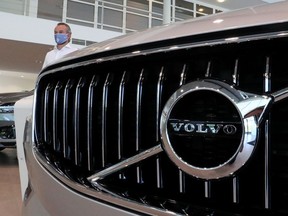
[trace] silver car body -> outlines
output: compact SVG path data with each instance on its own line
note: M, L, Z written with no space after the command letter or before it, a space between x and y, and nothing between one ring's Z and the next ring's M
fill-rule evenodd
M54 215L83 215L87 216L91 215L115 215L119 216L136 215L176 215L176 213L168 210L164 211L147 205L140 205L136 202L126 200L100 190L97 194L97 198L93 197L91 191L81 185L77 186L80 191L75 191L73 183L65 180L58 176L56 177L47 164L43 164L35 155L34 137L33 133L35 116L33 116L32 107L33 97L17 102L15 107L16 121L16 128L20 128L17 134L17 145L20 146L24 145L24 149L19 149L19 163L28 169L28 173L22 173L21 178L21 183L23 199L23 216L39 215L43 216ZM102 62L101 54L110 60L128 57L132 55L142 55L142 50L136 50L132 53L117 54L109 57L105 56L105 52L122 49L126 47L142 45L180 38L187 36L251 27L279 23L287 22L288 1L279 3L253 7L194 19L133 33L90 46L74 53L59 61L41 73L38 80L40 80L43 73L47 72L52 73L57 69L57 65L63 64L63 70L68 67L65 63L71 61L75 67L77 64L74 59L86 57L97 54L98 58L93 60L96 62ZM224 38L207 41L205 46L228 43L233 43L247 40L246 37L234 37ZM170 46L161 47L161 50L153 49L144 52L146 53L156 53L162 50L176 50L182 48L174 44ZM187 167L188 172L199 174L200 178L209 178L200 172L193 170ZM178 159L172 158L180 168L186 169L186 165L181 164ZM163 150L159 146L154 149L148 149L155 153ZM169 154L173 154L167 145L163 147ZM97 181L99 175L91 176L90 180ZM192 44L194 47L203 46L202 42ZM31 113L31 116L17 115L22 112L26 114ZM270 101L265 102L261 101L265 107L269 105ZM149 152L145 152L141 157L149 156ZM122 168L129 163L118 164ZM25 130L24 141L21 135ZM270 35L272 38L281 36L277 35ZM284 37L288 31L281 33ZM261 39L261 34L256 36ZM114 166L113 169L121 169ZM253 142L257 139L253 137Z

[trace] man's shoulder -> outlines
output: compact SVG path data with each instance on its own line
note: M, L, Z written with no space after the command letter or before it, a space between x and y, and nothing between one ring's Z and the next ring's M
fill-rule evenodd
M46 53L46 55L50 55L55 52L56 47L53 48Z

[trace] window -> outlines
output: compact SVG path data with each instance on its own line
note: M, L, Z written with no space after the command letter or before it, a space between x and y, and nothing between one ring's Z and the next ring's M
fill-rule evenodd
M40 18L52 20L57 21L62 21L63 7L63 0L42 0L38 1L38 10L37 17Z

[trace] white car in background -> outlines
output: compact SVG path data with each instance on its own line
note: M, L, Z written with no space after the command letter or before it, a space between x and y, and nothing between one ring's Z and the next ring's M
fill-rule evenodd
M24 143L29 179L23 185L23 215L59 216L78 215L107 215L111 216L148 215L288 215L288 149L287 145L288 115L288 80L286 51L288 47L288 1L279 3L260 6L198 18L130 34L87 47L44 69L37 79L34 97L23 101L25 112L33 114L26 119L23 115L17 119L25 130L25 137L17 145ZM22 109L20 100L16 107L16 113Z
M21 91L23 92L18 92L0 93L0 151L1 151L6 148L16 148L16 135L14 117L14 106L15 102L19 100L28 96L33 95L33 91ZM23 137L23 132L22 135Z

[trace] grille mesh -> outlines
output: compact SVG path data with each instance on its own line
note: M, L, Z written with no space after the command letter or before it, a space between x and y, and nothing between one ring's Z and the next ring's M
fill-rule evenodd
M120 162L160 143L159 126L159 118L166 101L181 85L195 80L209 77L233 84L243 91L260 94L267 94L287 87L288 79L287 67L285 56L281 56L279 51L288 48L287 38L263 40L191 48L109 61L81 65L58 72L44 74L39 81L36 91L35 115L36 145L39 151L51 164L57 170L73 181L92 187L86 180L88 176ZM287 215L288 191L288 149L286 132L288 128L287 109L288 103L286 99L274 106L265 124L261 125L257 149L248 164L233 177L212 181L206 181L194 178L185 174L170 161L164 152L101 180L101 185L116 194L143 204L190 215L229 214L238 214L257 211L282 213ZM268 193L265 193L265 184L269 181ZM268 140L269 149L265 151L265 144Z

